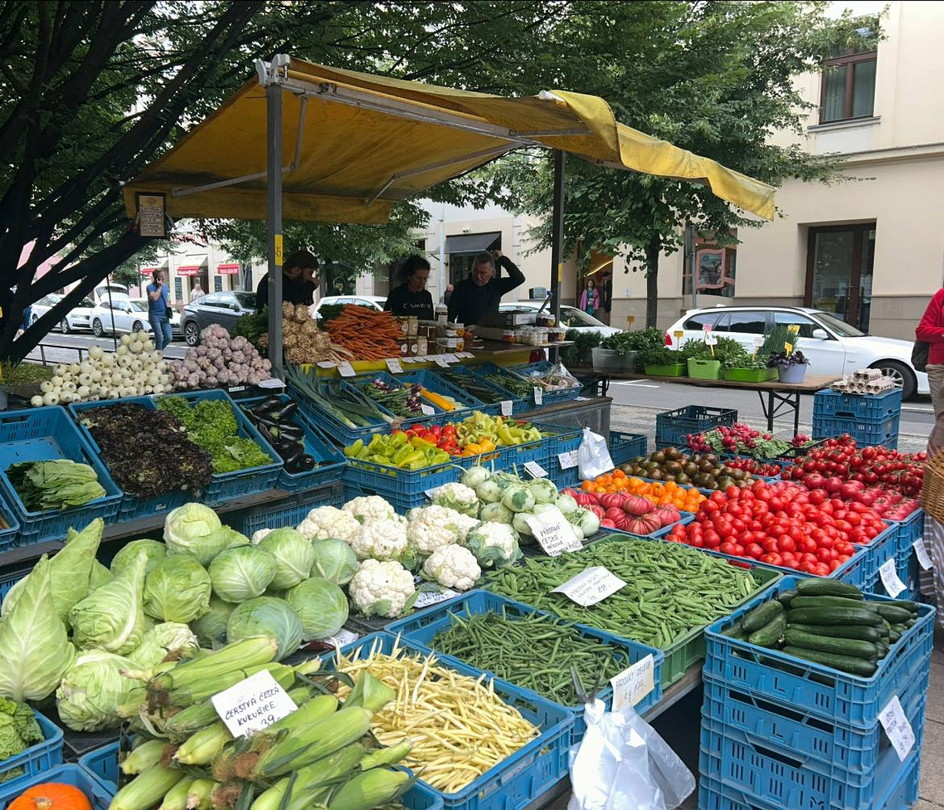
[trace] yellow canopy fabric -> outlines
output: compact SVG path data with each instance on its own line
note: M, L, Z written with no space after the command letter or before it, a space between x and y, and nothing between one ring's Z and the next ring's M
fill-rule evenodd
M603 165L706 184L720 198L770 221L774 215L774 188L618 123L602 98L557 90L530 97L507 98L342 70L291 59L283 81L283 215L286 219L370 224L386 222L393 204L440 182L462 174L516 148L535 145L562 150ZM254 78L172 149L123 188L128 216L136 216L136 193L166 192L168 213L172 218L197 217L266 219L266 89Z

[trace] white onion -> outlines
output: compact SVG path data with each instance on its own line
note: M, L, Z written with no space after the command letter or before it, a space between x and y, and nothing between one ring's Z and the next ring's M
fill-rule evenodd
M39 407L43 405L44 401L43 396L39 395L34 395L30 400L31 406L35 407Z

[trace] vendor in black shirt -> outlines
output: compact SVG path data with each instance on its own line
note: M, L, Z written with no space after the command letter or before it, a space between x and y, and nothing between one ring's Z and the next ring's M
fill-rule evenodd
M314 301L314 296L319 284L316 274L319 268L319 263L316 257L305 249L293 253L285 259L282 269L283 276L282 299L283 303L289 303L299 305L311 305ZM269 284L269 276L267 272L258 284L256 292L256 308L258 312L268 304Z
M411 255L403 261L398 271L398 278L402 283L390 293L383 308L396 316L410 316L426 320L433 320L434 312L431 294L425 287L430 273L430 263L420 255Z
M469 325L477 324L485 313L498 311L502 296L524 283L525 279L524 275L516 265L496 249L492 253L482 252L475 257L471 276L456 284L448 305L448 321ZM507 271L508 276L504 278L496 277L496 264Z

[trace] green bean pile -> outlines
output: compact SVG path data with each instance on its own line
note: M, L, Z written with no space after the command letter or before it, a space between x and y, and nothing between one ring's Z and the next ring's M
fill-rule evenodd
M584 688L589 690L599 676L602 684L625 669L631 664L628 652L620 647L581 635L578 630L553 618L536 614L512 618L503 613L486 613L463 617L452 615L453 626L436 634L431 646L438 652L451 655L480 669L485 670L517 686L530 689L551 700L567 706L577 706L578 699L571 674L571 666L575 669Z
M523 566L500 569L487 575L487 588L493 592L574 621L661 649L666 649L692 630L726 615L759 586L748 571L684 545L622 538L597 543L579 552L565 553L556 558L526 558ZM562 594L549 592L592 566L604 566L628 584L621 590L590 607L581 607Z
M495 373L491 374L483 374L482 377L490 382L519 397L528 397L532 392L533 386L528 382L522 379L517 378L507 374Z

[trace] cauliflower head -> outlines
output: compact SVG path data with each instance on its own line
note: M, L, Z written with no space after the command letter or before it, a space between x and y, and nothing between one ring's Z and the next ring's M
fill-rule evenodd
M412 509L408 515L407 533L410 546L422 557L428 556L438 549L448 545L464 543L470 529L478 525L478 521L446 506L434 505Z
M437 549L425 562L423 566L423 575L442 586L460 591L466 591L472 589L483 573L474 554L467 548L454 544Z
M432 504L450 508L472 518L478 518L480 503L474 489L462 483L452 482L443 485L433 490L430 494Z
M397 562L368 559L363 562L348 585L349 596L357 611L366 616L381 616L391 618L399 617L405 610L408 602L415 594L414 576Z
M406 521L398 516L389 518L371 521L360 526L351 543L351 547L359 560L365 560L371 558L378 560L399 560L406 550L408 545Z
M375 520L381 520L396 515L393 506L380 496L371 495L357 497L344 504L343 510L354 517L361 523L365 523Z
M354 516L347 512L332 506L323 506L311 510L306 517L295 529L310 540L335 538L343 540L350 544L360 527L360 523Z
M521 555L517 534L512 527L506 524L497 522L483 522L468 535L467 544L480 565L486 568L507 566L516 561Z

